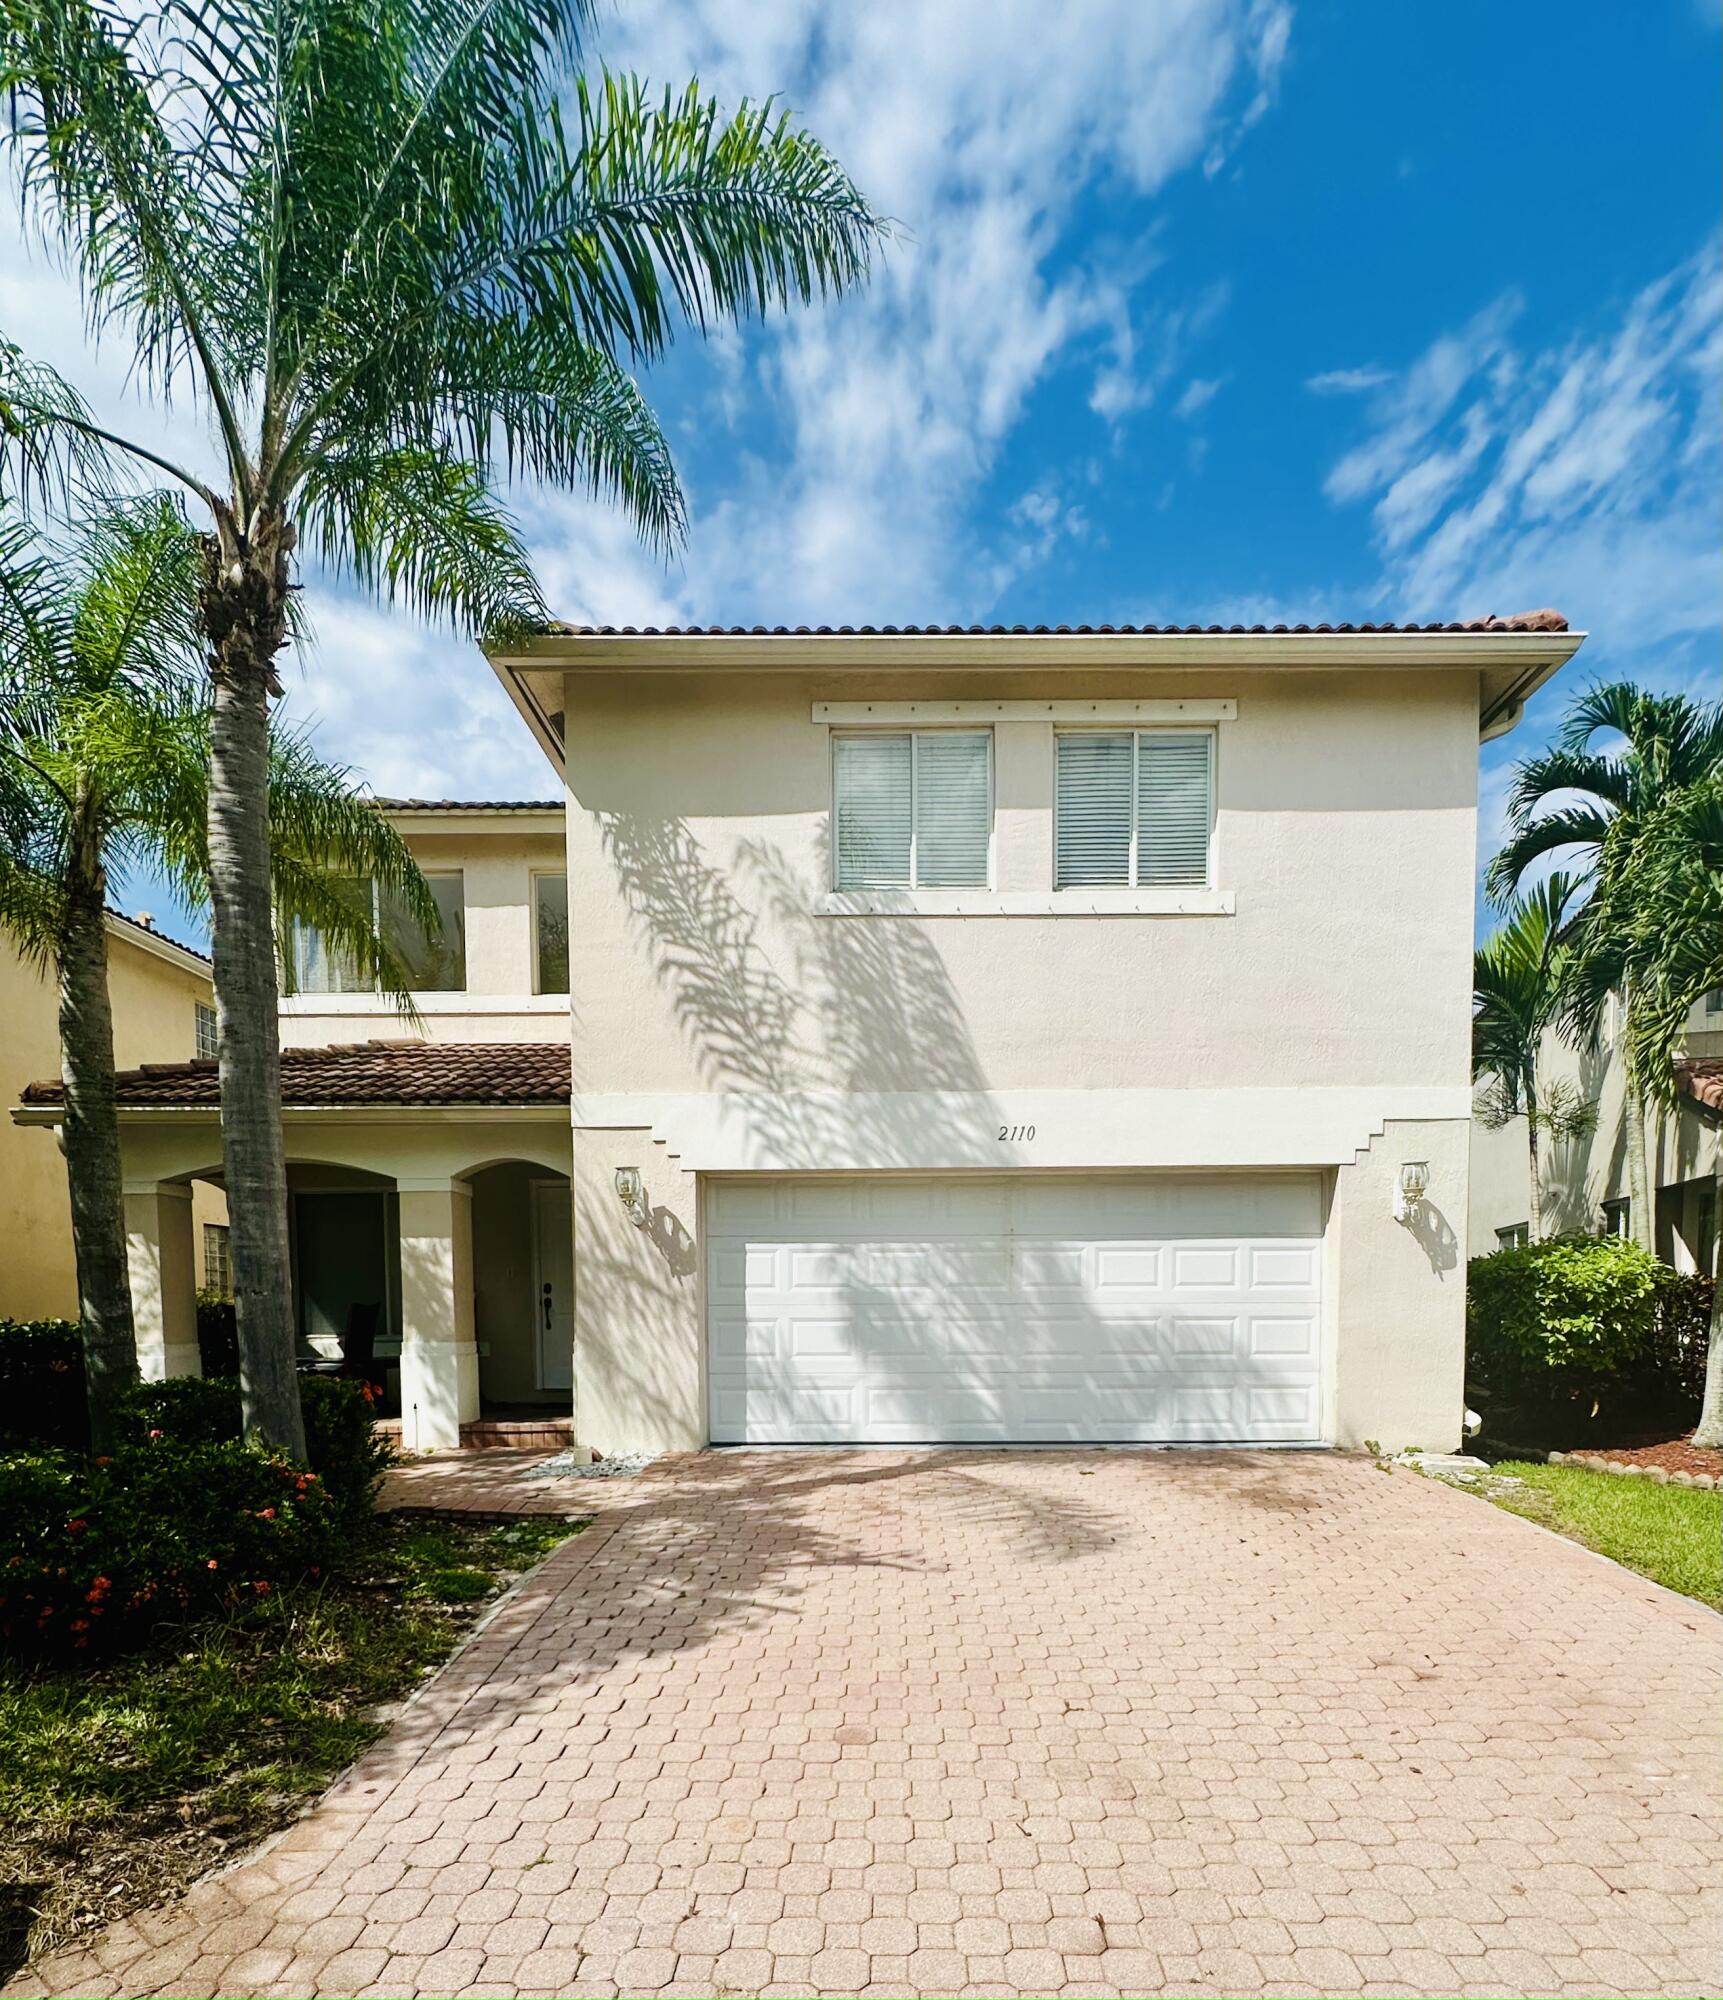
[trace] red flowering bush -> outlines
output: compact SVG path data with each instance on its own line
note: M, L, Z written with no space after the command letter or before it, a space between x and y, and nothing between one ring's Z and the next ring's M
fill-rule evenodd
M355 1527L369 1514L376 1487L393 1454L386 1438L374 1428L375 1404L368 1384L356 1380L310 1376L299 1379L309 1465L320 1475L345 1523ZM127 1435L138 1443L172 1440L186 1445L238 1440L242 1423L238 1380L183 1377L138 1385L127 1392L124 1418Z
M0 1649L19 1656L76 1656L135 1644L159 1622L227 1611L330 1563L343 1538L340 1511L318 1475L236 1441L184 1444L167 1438L124 1447L103 1461L57 1452L0 1457Z

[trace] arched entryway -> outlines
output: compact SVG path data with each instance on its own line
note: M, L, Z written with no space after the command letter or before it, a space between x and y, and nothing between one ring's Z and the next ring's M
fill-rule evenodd
M502 1160L485 1165L466 1175L472 1202L474 1317L481 1419L493 1422L568 1418L572 1408L573 1244L569 1177L527 1160Z

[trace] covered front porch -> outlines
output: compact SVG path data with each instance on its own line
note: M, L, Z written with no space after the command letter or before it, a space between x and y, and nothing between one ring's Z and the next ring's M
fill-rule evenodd
M566 1048L442 1047L399 1043L285 1052L284 1109L295 1335L301 1364L367 1376L410 1451L492 1441L483 1432L500 1423L571 1434L573 1261ZM129 1260L140 1361L146 1378L200 1373L192 1188L222 1181L214 1065L197 1062L123 1074L119 1100Z

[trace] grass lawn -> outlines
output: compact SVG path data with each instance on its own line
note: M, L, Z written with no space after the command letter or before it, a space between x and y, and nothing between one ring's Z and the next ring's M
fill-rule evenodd
M1479 1486L1495 1504L1545 1525L1670 1588L1715 1607L1723 1605L1723 1494L1667 1485L1570 1466L1505 1461L1494 1465Z
M33 1671L0 1662L0 1973L101 1923L169 1897L198 1876L286 1824L374 1739L396 1703L449 1654L500 1587L531 1567L581 1524L540 1518L490 1525L408 1519L381 1515L338 1574L282 1591L230 1620L165 1632L151 1649L100 1667Z

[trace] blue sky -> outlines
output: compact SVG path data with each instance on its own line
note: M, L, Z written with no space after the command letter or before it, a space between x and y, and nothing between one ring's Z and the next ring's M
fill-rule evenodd
M693 500L691 547L669 570L635 547L620 522L580 498L517 493L549 598L560 616L621 622L1172 621L1452 617L1556 605L1593 636L1513 737L1483 753L1483 842L1497 832L1506 767L1546 735L1570 686L1617 674L1715 695L1719 636L1719 7L1714 0L1369 6L1264 0L882 0L871 8L786 0L642 0L605 16L598 53L664 81L696 74L725 100L776 90L836 152L901 230L865 297L683 348L649 378ZM474 649L312 578L316 647L288 678L290 710L382 792L540 793L548 775ZM0 233L0 331L69 368L104 409L124 402L124 355L80 352L77 300L6 226ZM208 450L189 411L161 420L181 450Z

